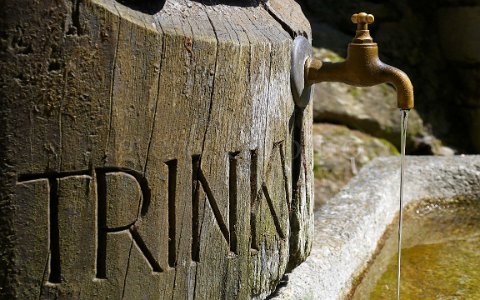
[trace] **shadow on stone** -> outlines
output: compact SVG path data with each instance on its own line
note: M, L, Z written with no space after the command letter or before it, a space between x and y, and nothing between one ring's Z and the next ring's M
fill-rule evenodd
M218 5L220 4L227 5L241 7L257 7L263 1L255 0L191 0L208 6Z
M146 14L153 15L157 13L162 9L165 4L166 0L115 0L118 2L134 10L139 11Z

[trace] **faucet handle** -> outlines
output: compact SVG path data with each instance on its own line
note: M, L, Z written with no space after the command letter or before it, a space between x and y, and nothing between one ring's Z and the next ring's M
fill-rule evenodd
M372 14L368 14L364 12L360 12L352 15L351 20L354 24L358 24L359 26L363 24L367 26L368 26L368 24L372 24L374 21L374 17ZM368 29L368 27L366 27L364 30Z
M372 24L374 21L374 17L372 14L368 14L364 12L359 12L361 13L354 14L352 15L351 20L354 24L357 24L356 35L352 42L356 44L369 44L373 43L373 40L369 33L368 26L368 24Z

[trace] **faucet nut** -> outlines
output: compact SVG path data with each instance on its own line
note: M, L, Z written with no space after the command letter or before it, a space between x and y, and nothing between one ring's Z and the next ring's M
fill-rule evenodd
M352 15L351 20L354 24L358 24L362 23L367 24L372 24L374 21L374 17L372 14L368 14L364 12L359 12L361 13L354 14Z

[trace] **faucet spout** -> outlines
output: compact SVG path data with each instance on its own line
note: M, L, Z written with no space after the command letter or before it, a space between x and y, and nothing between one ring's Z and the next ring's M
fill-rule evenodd
M327 62L323 62L317 59L310 58L306 60L304 69L305 79L305 85L309 86L315 83L324 82L340 82L359 87L367 87L383 83L389 83L393 85L397 92L397 106L402 109L412 109L414 106L414 99L413 86L408 76L402 71L384 63L379 59L378 52L378 47L369 34L368 24L373 23L373 16L365 13L360 13L352 16L352 21L358 25L355 37L348 47L348 54L345 61L336 63Z
M339 82L359 87L368 87L383 83L390 83L395 87L397 94L397 107L403 109L412 109L414 106L414 97L413 86L407 74L399 69L384 63L378 57L378 48L376 44L368 48L359 49L354 45L350 44L349 51L346 61L337 63L323 62L321 60L309 58L305 64L305 75L306 85L310 85L322 82Z
M396 68L386 64L383 64L382 77L386 80L384 81L391 84L395 87L397 94L397 107L403 109L412 109L414 106L414 93L413 86L409 78L406 73Z

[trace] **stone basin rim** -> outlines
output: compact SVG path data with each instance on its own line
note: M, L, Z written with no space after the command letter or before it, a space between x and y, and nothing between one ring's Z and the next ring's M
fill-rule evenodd
M272 299L343 299L347 296L354 284L354 279L366 268L387 228L391 224L398 212L400 161L399 157L377 158L365 166L349 183L344 189L315 212L315 235L311 256L289 274L287 284L277 289L276 294ZM419 156L407 156L406 161L405 195L404 206L426 198L448 198L463 195L471 195L480 196L480 155L463 155L447 157Z

